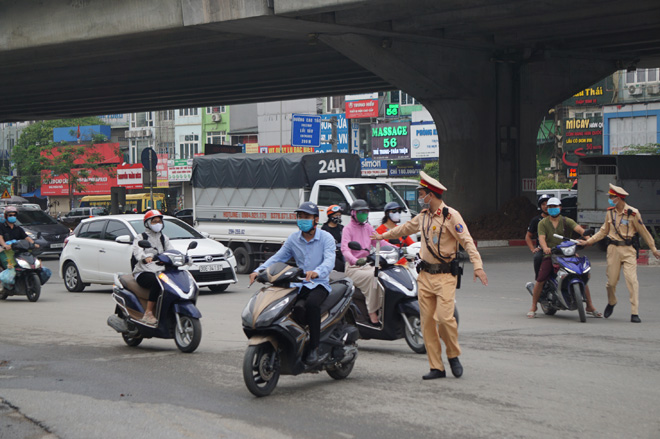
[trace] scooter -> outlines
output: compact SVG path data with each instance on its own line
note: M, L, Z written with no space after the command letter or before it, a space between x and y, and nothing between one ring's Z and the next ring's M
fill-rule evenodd
M185 353L192 353L199 345L202 337L201 314L196 305L199 289L191 274L186 270L178 270L183 266L190 263L187 251L197 247L197 241L192 241L189 245L185 255L176 250L168 250L153 257L156 263L164 266L164 271L157 274L163 292L156 303L154 314L158 320L154 326L140 321L144 314L150 291L140 286L131 274L125 275L115 274L112 296L116 304L115 313L108 317L107 324L121 334L125 343L132 347L138 346L145 338L174 339L179 350ZM142 240L137 244L143 248L151 248L149 240Z
M408 267L396 264L404 254L399 247L381 247L379 242L367 258L368 263L375 266L374 274L381 290L384 291L380 317L381 325L374 325L369 319L365 295L357 288L351 307L351 317L359 330L361 339L395 340L404 338L409 347L415 352L421 354L426 352L421 329L419 304L417 298L417 283ZM348 245L350 249L370 251L362 248L358 242L352 241Z
M3 282L3 289L0 295L0 300L6 300L8 296L21 295L25 295L30 302L35 302L39 299L42 285L47 280L49 276L44 278L42 283L42 265L40 260L35 257L34 253L38 253L38 248L35 248L34 244L25 239L19 240L11 240L6 243L12 247L14 252L15 266L15 276L13 285L7 284Z
M306 327L304 308L304 300L297 300L299 287L293 284L304 279L303 270L283 263L276 263L259 273L256 280L261 283L267 284L251 297L242 313L242 323L244 332L249 340L243 363L243 377L248 390L257 397L267 396L274 390L281 375L297 375L303 373L314 373L324 370L334 379L339 380L348 377L352 370L358 355L357 342L359 334L357 329L349 323L346 315L350 305L354 290L351 279L342 279L331 283L332 290L321 305L321 320L319 354L320 364L307 365L303 360L308 354L309 331Z
M562 243L551 250L555 271L554 275L549 277L544 285L539 302L545 315L553 315L559 310L578 311L580 322L586 322L586 314L584 305L585 297L585 287L588 282L591 266L588 257L580 257L576 255L578 247L578 241L571 239L566 239L562 236L555 233L554 237L564 239ZM533 296L534 282L527 282L526 287L527 291Z

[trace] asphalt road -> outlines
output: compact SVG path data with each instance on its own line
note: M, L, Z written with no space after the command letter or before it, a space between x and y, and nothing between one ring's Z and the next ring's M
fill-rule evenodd
M58 438L67 439L155 437L162 438L440 438L552 438L660 438L660 342L658 338L660 327L660 267L639 267L642 324L632 324L624 279L620 283L619 304L610 320L589 318L587 323L578 323L577 312L560 312L554 317L525 318L531 299L523 286L532 276L531 256L526 248L491 248L481 251L490 283L486 288L466 277L457 298L461 314L460 338L465 376L427 382L420 377L429 370L426 357L411 352L404 341L359 341L360 356L350 377L337 382L324 373L282 378L271 397L254 398L243 385L241 366L246 343L240 324L240 312L255 288L247 290L247 276L240 276L240 283L221 294L204 293L197 302L202 313L203 337L199 349L193 354L180 354L172 340L145 340L137 349L125 346L120 336L104 322L113 309L108 287L91 287L82 293L68 293L55 273L36 304L14 296L0 303L0 438ZM596 307L602 311L606 303L604 254L592 248L585 250L594 267L590 284ZM56 273L57 259L45 262Z

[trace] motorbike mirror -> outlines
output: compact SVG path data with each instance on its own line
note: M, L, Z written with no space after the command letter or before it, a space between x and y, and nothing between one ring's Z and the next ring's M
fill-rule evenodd
M352 241L348 243L348 247L352 250L357 250L355 251L362 250L363 250L361 246L358 242L354 241Z
M151 243L147 240L141 240L138 242L138 246L142 248L150 248L152 247Z
M398 238L396 239L389 239L388 242L395 245L400 245L400 243L401 243L399 239Z
M188 250L193 249L195 249L198 245L197 241L194 241L190 242L187 248Z

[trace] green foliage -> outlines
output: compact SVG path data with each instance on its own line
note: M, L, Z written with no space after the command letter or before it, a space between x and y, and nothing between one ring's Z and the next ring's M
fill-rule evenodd
M41 175L41 170L48 169L41 160L41 152L56 146L53 142L53 128L72 126L101 125L105 123L97 117L85 117L80 118L40 121L33 124L25 128L13 149L11 158L22 182L32 188L36 186L40 183Z
M620 154L623 155L660 155L660 144L654 143L649 143L645 145L631 145L626 147Z
M554 178L550 178L542 176L537 176L537 190L554 189L570 189L572 186L572 182L568 182L564 183L560 182L555 182Z
M439 165L438 161L433 161L429 163L428 163L424 166L423 171L431 177L440 180L439 171Z

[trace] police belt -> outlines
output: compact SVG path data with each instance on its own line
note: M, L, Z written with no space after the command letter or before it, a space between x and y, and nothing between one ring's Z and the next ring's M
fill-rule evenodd
M610 240L609 245L620 246L632 246L632 239L628 239L624 241Z
M435 264L428 263L422 260L419 264L420 269L430 274L451 273L451 267L449 263L445 263Z

